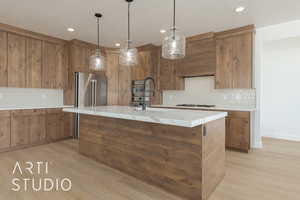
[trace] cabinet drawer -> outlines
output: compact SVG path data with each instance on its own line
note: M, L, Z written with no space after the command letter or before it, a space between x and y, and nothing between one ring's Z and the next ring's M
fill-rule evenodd
M250 112L238 111L227 111L228 113L228 117L241 118L250 119Z
M10 111L0 111L0 117L10 117Z
M45 114L45 109L26 109L22 110L16 110L12 111L12 115L15 116L19 116L34 115L38 115Z
M62 113L62 109L60 108L55 108L51 109L46 109L46 113L51 114L57 114Z

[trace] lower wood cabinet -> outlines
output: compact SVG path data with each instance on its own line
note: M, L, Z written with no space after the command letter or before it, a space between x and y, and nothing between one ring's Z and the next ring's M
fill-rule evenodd
M47 141L54 141L58 140L63 137L64 127L63 113L61 109L47 109L46 114L46 129Z
M75 116L73 113L65 113L60 109L25 109L27 110L0 111L0 151L7 151L13 149L25 147L29 147L32 145L42 144L50 142L57 141L62 139L69 138L73 135Z
M15 110L17 111L12 111L11 118L11 147L23 146L25 145L36 144L45 142L46 137L45 120L45 111L43 110Z
M227 118L226 119L226 147L235 149L247 152L251 149L250 144L251 146L250 137L250 112L229 112L229 114Z
M0 111L0 149L2 149L9 148L10 146L11 140L10 142L11 134L11 126L10 111Z

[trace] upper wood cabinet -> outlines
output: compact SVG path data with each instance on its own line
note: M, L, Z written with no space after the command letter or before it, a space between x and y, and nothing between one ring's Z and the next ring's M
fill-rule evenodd
M216 69L216 58L215 37L214 33L207 33L187 38L186 45L186 55L184 59L179 60L179 65L177 71L177 76L185 77L206 76L215 75Z
M168 90L184 90L185 86L184 79L185 78L177 76L177 71L179 66L179 62L181 61L175 60L169 60L162 58L160 60L160 87L161 91Z
M7 56L8 56L7 60L8 68L8 87L17 87L22 88L26 87L26 38L23 36L15 34L9 33L8 34L8 51Z
M0 87L7 87L8 82L7 82L8 77L7 64L7 34L6 32L0 31Z
M253 57L253 44L254 30L254 26L248 26L237 29L235 29L219 33L217 33L216 46L216 59L217 63L216 68L216 89L237 88L252 88L252 79Z
M114 52L110 51L111 52L106 52L106 59L107 69L106 73L107 79L107 104L110 105L118 105L119 97L119 72L120 68L119 63L119 53Z
M67 83L68 83L68 69L67 50L65 46L61 44L52 43L43 41L43 54L42 87L45 88L57 88L61 89L65 88Z
M11 120L10 111L0 111L0 149L2 149L9 148L10 146L11 140L10 142L11 136Z
M29 88L41 88L42 86L42 41L40 40L35 39L31 38L27 38L26 43L26 87Z

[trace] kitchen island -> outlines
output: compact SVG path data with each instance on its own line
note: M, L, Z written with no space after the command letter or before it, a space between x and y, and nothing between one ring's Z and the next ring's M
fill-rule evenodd
M80 125L79 152L84 155L92 158L104 164L128 174L148 183L161 188L169 192L189 200L206 200L222 180L225 174L225 122L226 112L178 110L153 108L150 108L146 111L137 110L133 107L121 106L103 106L93 108L89 107L81 108L64 108L65 112L80 113Z

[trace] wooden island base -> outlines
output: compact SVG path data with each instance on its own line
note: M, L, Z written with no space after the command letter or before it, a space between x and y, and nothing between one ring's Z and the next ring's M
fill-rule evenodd
M79 152L84 155L94 159L106 165L119 170L157 187L161 188L169 192L189 200L206 200L225 176L225 119L216 120L193 128L189 128L137 121L86 115L80 115L80 129Z

